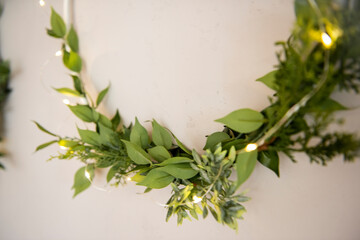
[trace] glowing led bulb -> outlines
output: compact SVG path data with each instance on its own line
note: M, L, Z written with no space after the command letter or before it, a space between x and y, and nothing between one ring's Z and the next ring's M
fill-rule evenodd
M194 203L198 203L202 201L202 198L195 195L193 198Z
M60 57L58 56L62 56L62 52L63 51L60 50L56 51L55 56Z
M127 180L130 181L131 181L131 177L127 177Z
M70 103L69 99L63 99L63 103L67 105L71 104Z
M85 177L90 180L91 180L91 178L90 174L86 169L85 172Z
M61 146L60 144L59 148L63 150L67 150L68 148L64 146Z
M257 145L256 143L251 143L249 144L245 147L245 151L248 152L250 152L256 150L258 146Z
M332 44L332 40L331 37L326 33L324 31L321 35L322 42L325 48L330 48Z
M44 7L46 3L45 2L44 0L39 0L39 5L42 7Z

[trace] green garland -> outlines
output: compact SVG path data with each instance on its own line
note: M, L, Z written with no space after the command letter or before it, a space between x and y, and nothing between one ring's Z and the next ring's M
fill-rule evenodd
M51 23L48 35L62 40L63 64L72 72L73 88L56 88L59 93L87 99L88 104L68 105L69 109L82 121L94 124L94 130L78 129L79 137L63 137L47 130L36 122L39 129L57 138L37 147L36 151L55 143L66 148L66 151L50 158L67 159L77 159L87 164L76 172L73 188L75 196L90 186L96 168L110 168L106 180L116 184L124 183L130 178L139 185L146 187L146 191L172 186L172 195L165 205L168 210L166 221L173 215L177 215L178 225L191 216L197 220L199 214L205 218L209 211L218 222L237 230L237 219L241 219L245 209L242 203L250 198L235 192L250 176L258 161L279 176L279 152L284 153L295 162L293 154L297 152L305 152L311 161L325 165L330 160L337 155L342 155L345 161L351 161L359 155L360 141L354 134L341 132L327 132L328 125L337 122L334 112L348 109L331 98L332 93L339 90L358 93L360 89L360 14L360 1L354 1L353 6L347 0L342 4L332 1L296 0L295 7L297 19L293 32L287 41L275 43L281 48L276 69L258 80L275 91L268 106L260 112L250 109L239 109L216 121L225 125L224 130L208 135L203 155L187 148L170 131L153 119L151 135L135 118L135 125L123 126L118 110L111 119L96 110L110 88L102 90L94 102L88 95L81 80L82 59L79 55L78 37L73 27L68 29L60 16L52 8ZM234 181L229 179L234 168L238 178ZM312 144L314 138L318 140L316 144Z

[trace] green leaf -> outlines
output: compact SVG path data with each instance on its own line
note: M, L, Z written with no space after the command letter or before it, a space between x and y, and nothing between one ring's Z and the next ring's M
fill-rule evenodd
M64 139L62 139L58 141L58 145L61 146L68 148L72 148L78 145L78 142L70 140Z
M50 132L51 131L46 130L45 128L35 121L33 121L40 130L48 134L53 136L57 137L59 136L55 134Z
M259 154L258 159L260 163L271 170L279 177L279 157L277 152L272 150L268 150L270 151L261 151Z
M226 140L230 139L230 137L227 133L223 132L216 132L207 137L207 139L205 147L204 146L203 150L209 149L213 149L219 143Z
M121 166L121 163L116 163L118 164L114 164L109 170L106 179L107 177L107 183L109 183L113 178L119 170Z
M98 122L107 127L108 128L113 129L113 126L111 120L109 118L102 114L99 114L99 117Z
M4 171L5 168L3 164L1 162L0 165L0 169L3 169Z
M86 177L85 172L87 171L90 177L90 179L93 179L94 173L94 168L89 166L87 167L83 167L78 170L75 174L74 181L74 183L72 187L75 191L73 197L74 197L85 190L90 187L91 183L91 181Z
M106 142L105 146L106 145L119 147L117 146L120 146L120 142L118 138L117 137L116 132L115 132L110 128L107 127L100 123L98 123L100 136L102 140Z
M75 106L68 105L68 106L70 109L77 117L86 122L95 122L93 111L89 106L85 105L73 105Z
M237 175L236 188L237 188L247 180L253 171L255 167L257 160L257 154L258 154L256 150L249 152L245 152L239 153L236 159L236 167Z
M153 128L152 137L154 143L158 146L163 146L167 149L170 149L172 145L172 137L170 133L163 127L159 125L156 121L157 120L153 120L152 124Z
M80 72L82 67L82 62L81 58L76 52L72 51L68 52L64 51L63 54L63 62L65 66L69 69L74 72Z
M135 124L131 131L130 138L130 142L131 142L143 148L144 149L148 148L149 144L149 137L147 131L139 122L137 118L135 118Z
M147 150L151 157L153 157L156 161L161 162L162 162L167 159L171 158L171 155L165 147L161 146L155 146L155 147L147 149Z
M53 30L49 29L47 29L47 34L52 37L57 38L62 38L58 36Z
M62 38L65 36L66 32L66 26L63 20L59 14L52 8L51 9L51 19L50 17L51 30L50 30L53 37ZM48 33L50 36L49 32L48 30Z
M349 109L338 102L330 98L329 98L318 104L314 104L311 108L310 111L319 112L328 112L330 113L336 111L344 110L348 110Z
M261 127L264 121L264 117L261 113L251 109L246 108L244 109L240 109L232 112L226 116L220 119L214 121L219 122L224 124L228 127L238 132L243 133L248 133L256 130Z
M75 90L82 94L83 93L81 80L80 79L79 77L75 75L71 75L71 76L73 80L73 85Z
M118 110L116 110L116 114L114 116L111 120L114 131L115 130L117 129L121 121L121 118Z
M278 88L275 81L276 80L276 76L277 70L273 70L275 71L272 71L268 73L262 77L257 79L256 81L259 81L263 83L268 87L273 90L277 91L277 87Z
M180 148L181 149L186 153L190 155L192 155L192 153L179 139L172 133L171 133L175 140L177 144Z
M109 86L100 92L98 96L96 101L96 105L98 106L106 95L110 87L110 84Z
M48 146L52 145L54 143L59 142L56 140L52 140L54 141L50 141L45 143L38 146L35 151L38 151L42 149L47 147Z
M75 90L68 88L55 88L56 91L60 93L65 95L78 97L82 94L81 93Z
M139 185L145 186L149 188L160 189L165 187L169 185L174 179L174 177L167 173L158 169L159 168L154 168L156 169L151 170L146 176L143 181L142 181L136 184Z
M170 158L156 165L161 166L165 166L173 164L184 163L188 163L193 162L193 160L185 157L172 157L174 158Z
M191 167L189 163L182 163L178 164L173 164L167 165L163 167L157 168L160 170L168 173L176 178L184 179L188 179L194 177L198 172L196 171L192 168Z
M100 146L104 142L100 135L96 132L88 130L83 130L78 128L78 130L80 137L83 142L91 145Z
M147 153L139 146L135 144L125 140L122 140L122 142L124 142L126 146L127 151L129 158L137 164L142 165L151 164L151 159L148 153Z
M72 25L71 27L68 34L66 39L67 41L67 43L70 47L72 51L77 52L78 52L79 49L78 38L77 34Z

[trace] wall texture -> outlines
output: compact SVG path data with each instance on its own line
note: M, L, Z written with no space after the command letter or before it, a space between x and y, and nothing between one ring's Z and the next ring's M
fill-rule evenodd
M50 5L62 13L62 0L48 0L45 8L40 8L37 0L3 0L4 11L1 21L1 48L3 57L11 61L12 73L11 86L13 90L6 108L6 148L9 154L3 161L8 169L0 172L0 239L10 240L71 239L77 240L106 239L245 239L253 240L266 239L360 239L360 207L358 203L360 196L360 163L346 164L338 157L326 167L310 164L306 156L298 155L298 163L294 164L284 156L281 160L281 179L259 164L242 190L248 189L252 200L245 204L247 211L244 221L240 221L238 234L216 223L210 216L206 220L187 222L177 228L175 218L165 223L166 210L158 204L168 200L170 188L141 195L143 189L132 184L115 188L104 185L105 173L99 172L94 186L73 200L71 189L74 172L82 165L78 162L46 161L49 156L59 150L56 146L34 154L36 146L48 140L48 136L38 131L31 120L38 121L49 129L71 136L76 134L76 124L84 126L72 116L62 100L50 87L71 86L71 80L61 62L54 54L60 47L59 42L46 36L45 29L49 24ZM260 110L267 104L267 96L272 92L254 80L271 70L276 62L274 41L287 39L294 18L291 0L142 0L75 0L75 23L80 37L81 53L85 59L88 88L94 91L104 88L111 82L111 89L103 107L104 113L113 114L118 107L126 124L137 116L141 122L155 118L170 129L189 146L201 149L208 133L221 129L221 125L212 121L238 108L248 107ZM341 114L348 120L342 128L359 133L359 97L336 94L338 100L355 109Z

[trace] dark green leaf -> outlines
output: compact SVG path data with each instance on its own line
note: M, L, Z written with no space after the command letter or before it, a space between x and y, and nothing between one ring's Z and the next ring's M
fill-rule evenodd
M87 166L89 167L83 167L78 170L75 174L73 187L71 188L75 190L73 197L74 197L83 191L87 189L91 185L91 181L87 178L85 174L87 172L89 175L92 180L94 175L94 171L93 167Z
M109 169L107 176L107 183L109 183L118 172L120 167L120 164L119 163L114 165Z
M117 137L116 133L110 128L107 127L100 123L97 125L99 126L99 130L100 136L103 141L106 141L106 144L104 145L113 146L120 146L120 141Z
M66 27L64 22L60 15L52 8L51 9L51 17L50 21L51 27L51 33L53 37L62 38L65 36L66 32Z
M63 54L63 62L66 67L72 71L76 72L80 72L82 67L82 62L81 58L76 52L72 51L68 52L64 51Z
M99 114L99 117L98 122L107 127L108 128L114 129L113 128L113 126L111 120L104 115L103 114Z
M83 93L81 80L80 79L79 77L75 75L71 75L71 76L73 80L73 85L75 90L82 94Z
M145 152L142 148L137 145L125 140L121 140L125 143L128 155L131 160L140 165L144 165L152 163L151 162L149 154Z
M81 95L80 92L77 91L69 88L55 88L56 91L60 93L65 95L79 97Z
M102 90L99 94L97 98L96 103L97 106L101 103L103 99L106 95L110 87L110 84L108 87Z
M50 141L46 143L42 144L37 147L35 151L38 151L42 149L47 147L48 146L53 144L54 143L59 142L56 140L52 140L54 141Z
M343 110L347 110L349 108L347 108L338 102L330 98L329 98L318 104L313 105L310 111L319 112L331 112Z
M117 129L121 121L121 118L119 113L117 109L115 116L114 114L114 116L111 120L114 131L115 130Z
M230 139L230 137L227 133L223 132L216 132L207 137L207 139L205 147L204 146L203 150L209 149L212 149L219 143L226 140Z
M178 164L171 164L163 167L157 168L160 170L168 173L176 178L184 179L188 179L194 177L198 172L193 169L189 164L190 163L182 163Z
M152 170L151 170L146 176L144 180L136 184L139 185L145 186L147 187L157 189L163 188L169 185L174 179L174 177L167 173L156 168Z
M259 81L263 83L271 89L276 91L277 90L277 86L275 80L276 80L275 75L276 77L277 70L273 70L275 71L272 71L268 73L262 77L257 79L256 81Z
M58 36L53 30L49 29L47 29L47 34L52 37L57 38L62 38Z
M172 157L174 158L170 158L156 165L160 166L164 166L173 164L184 163L188 163L193 162L193 160L185 157Z
M279 160L278 153L275 151L271 151L271 150L269 151L261 151L259 154L258 159L260 163L271 170L279 177Z
M148 148L149 144L149 137L147 131L139 122L137 118L135 118L135 124L131 131L130 137L130 141L135 144L143 148L144 149Z
M67 43L70 47L72 51L77 52L78 52L79 49L78 38L77 34L72 25L71 27L68 34L66 39L67 41Z
M171 156L167 149L165 147L161 146L155 146L155 147L147 149L148 152L156 161L161 162L165 161L167 159L171 158Z
M50 132L50 131L47 130L38 123L35 121L33 121L37 126L40 130L48 134L53 136L57 137L59 136L55 134Z
M264 118L262 114L256 111L251 109L246 108L244 109L240 109L232 112L226 116L220 119L214 120L217 122L223 123L224 124L228 127L238 132L243 133L248 133L257 130L263 124L264 120Z
M5 169L4 165L1 163L0 164L0 169Z
M153 120L152 124L153 128L152 137L154 143L158 146L163 146L167 149L170 149L172 145L172 137L170 133L163 127L159 125L156 121L157 120Z
M68 106L70 109L77 117L86 122L95 122L93 111L89 106L85 105L77 105L73 106L69 105Z
M98 133L93 131L87 130L83 130L78 128L78 130L80 137L83 142L88 144L97 146L101 146L101 145L104 141Z
M249 152L245 152L239 153L236 159L236 167L237 175L236 188L237 188L247 180L253 171L255 167L257 160L257 154L258 154L256 150Z

